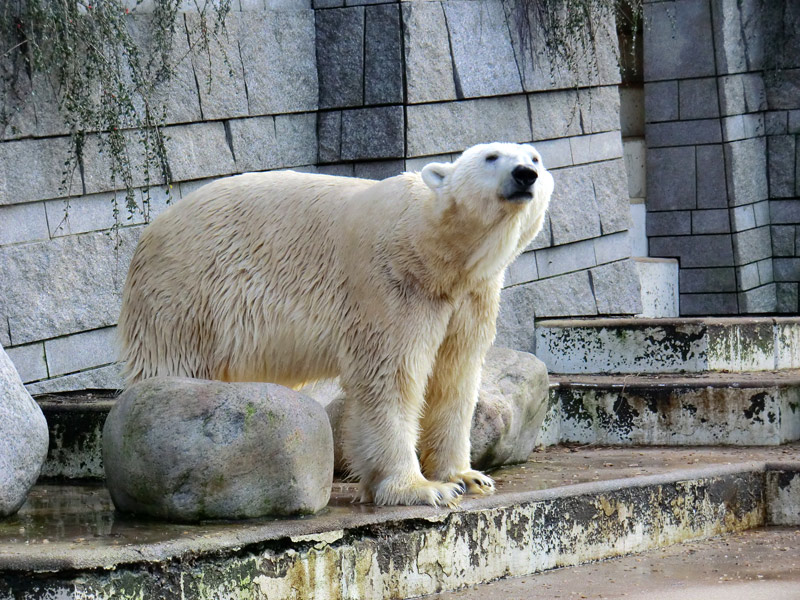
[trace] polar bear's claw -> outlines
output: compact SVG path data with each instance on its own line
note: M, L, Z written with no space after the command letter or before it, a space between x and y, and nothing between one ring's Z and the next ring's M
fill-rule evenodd
M455 507L461 499L464 487L457 483L434 481L422 479L410 485L401 486L395 484L389 479L379 484L375 492L375 504L382 505L423 505Z
M465 488L466 493L474 494L489 495L495 493L495 485L493 479L478 471L471 470L461 473L459 473L449 478L450 481L459 484Z

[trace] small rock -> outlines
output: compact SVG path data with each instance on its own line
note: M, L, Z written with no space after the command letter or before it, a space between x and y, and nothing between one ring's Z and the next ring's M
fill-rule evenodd
M49 438L47 422L40 408L26 390L13 364L4 350L0 345L0 517L12 515L22 506L30 489L36 481L47 456Z
M193 521L212 518L236 519L313 513L326 506L330 496L333 471L333 446L331 429L323 409L311 399L281 386L261 383L228 383L181 378L166 377L143 380L123 393L108 416L103 430L103 458L107 485L118 510L178 521Z
M494 346L488 352L484 366L481 387L471 429L471 459L473 468L486 469L525 461L532 452L548 407L548 379L545 365L532 354ZM309 387L303 390L326 408L334 434L335 470L342 473L346 467L342 451L341 424L345 399L340 387L327 382L317 388Z

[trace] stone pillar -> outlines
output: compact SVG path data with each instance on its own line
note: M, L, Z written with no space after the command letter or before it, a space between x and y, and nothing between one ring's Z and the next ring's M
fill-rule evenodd
M791 94L794 71L781 73L765 63L765 47L782 18L776 13L792 12L791 2L773 2L767 11L759 0L678 0L645 4L644 45L648 200L648 232L651 256L675 257L680 260L681 315L759 313L797 310L797 282L800 272L794 262L776 261L774 235L780 240L778 252L794 261L794 223L800 221L787 213L800 214L795 204L780 200L775 206L791 224L791 229L772 226L773 199L796 196L795 142L789 122L792 107L800 106L799 93ZM798 36L789 26L787 39ZM764 84L767 80L775 82L768 91ZM800 53L789 54L797 64ZM774 267L782 268L778 277Z

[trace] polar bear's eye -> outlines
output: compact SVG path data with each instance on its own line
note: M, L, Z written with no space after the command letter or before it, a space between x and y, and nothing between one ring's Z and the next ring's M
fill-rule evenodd
M535 155L532 159L532 160L534 164L538 164L540 159L536 156Z
M491 154L486 156L485 160L490 163L495 161L497 160L499 156L496 154Z

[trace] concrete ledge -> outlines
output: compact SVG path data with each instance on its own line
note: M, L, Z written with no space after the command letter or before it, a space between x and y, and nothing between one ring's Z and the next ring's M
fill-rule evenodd
M800 503L800 463L785 463L771 485L770 463L754 461L674 470L641 476L536 489L538 476L559 465L544 461L498 472L499 492L493 497L467 498L457 510L410 507L383 508L349 504L353 488L339 483L330 506L320 515L305 519L204 524L193 526L134 521L114 513L104 489L98 486L38 487L21 514L0 524L0 598L90 597L227 598L257 597L404 598L468 586L505 576L522 575L640 551L688 540L767 525L770 506L781 506L781 514L790 514ZM571 462L574 472L610 459L601 451L592 461L577 455ZM667 461L654 454L650 458L654 470ZM672 463L686 460L684 456L672 456ZM514 491L518 480L526 490Z
M800 371L729 373L712 373L689 375L633 375L619 376L574 375L550 378L559 385L551 387L551 407L544 426L547 438L561 443L688 446L705 445L778 445L800 439Z
M552 373L698 373L710 371L765 371L800 368L800 318L759 318L700 318L547 320L536 323L536 353Z

